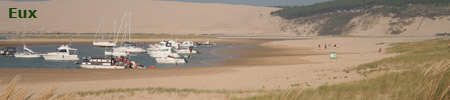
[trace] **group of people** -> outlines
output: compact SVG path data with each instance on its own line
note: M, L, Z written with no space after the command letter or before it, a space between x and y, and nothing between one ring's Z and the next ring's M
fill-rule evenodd
M326 44L325 42L324 46L324 50L325 49L332 47L339 48L339 45L337 44L332 45L330 44ZM321 49L321 45L319 43L318 48Z
M111 60L112 65L121 66L125 66L125 68L137 68L141 66L141 64L137 63L137 62L130 59L127 58L129 57L125 57L121 56L119 57L115 57L117 58L112 57Z

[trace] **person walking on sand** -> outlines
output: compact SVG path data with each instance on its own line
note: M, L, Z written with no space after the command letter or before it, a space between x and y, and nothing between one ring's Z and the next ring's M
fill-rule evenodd
M318 48L321 49L321 45L319 43Z
M378 52L381 53L382 49L381 47L380 47Z

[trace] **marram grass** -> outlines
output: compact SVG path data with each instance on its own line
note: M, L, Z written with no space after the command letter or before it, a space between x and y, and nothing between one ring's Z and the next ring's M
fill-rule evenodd
M391 100L450 100L450 38L440 38L442 39L437 39L420 42L395 44L394 47L388 49L388 52L397 53L402 53L401 55L362 65L352 70L358 70L362 72L366 69L387 68L386 70L402 70L399 72L392 72L373 78L352 82L343 83L334 85L324 85L314 89L304 89L294 88L278 92L274 92L263 95L256 96L248 98L241 98L244 100Z

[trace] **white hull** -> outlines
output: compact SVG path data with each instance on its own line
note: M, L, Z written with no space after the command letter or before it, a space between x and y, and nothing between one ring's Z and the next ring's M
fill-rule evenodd
M187 63L185 59L171 58L166 58L168 57L164 58L156 58L156 62L158 63L173 64L180 64Z
M93 69L125 69L125 66L119 66L105 65L92 65L80 64L80 66L79 64L80 68Z
M141 48L135 47L116 47L118 48L113 48L114 51L123 52L139 53L142 53L147 51Z
M117 44L113 42L93 42L93 45L99 47L113 47L117 46Z
M197 54L198 53L197 50L191 50L193 51L183 49L181 50L176 50L177 53L184 54Z
M78 55L52 55L45 54L41 55L43 56L45 60L79 60Z
M16 57L14 58L38 58L42 57L38 54L26 54L21 53L13 55Z
M149 54L151 57L156 58L166 57L171 56L176 58L180 57L178 54L174 53L170 54Z
M109 55L121 57L119 56L129 56L130 54L131 53L119 52L109 51L105 51L105 55Z

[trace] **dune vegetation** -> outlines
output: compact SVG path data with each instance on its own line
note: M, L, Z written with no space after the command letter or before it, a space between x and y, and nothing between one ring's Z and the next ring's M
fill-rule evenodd
M350 100L354 99L375 100L383 99L408 100L446 100L450 99L450 55L450 38L440 38L442 39L436 39L419 42L393 44L393 47L388 49L388 53L401 53L401 55L358 66L354 68L348 69L348 71L356 71L364 75L377 74L381 74L376 77L358 81L332 85L323 85L316 89L304 89L296 88L275 92L265 95L248 98L244 98L244 100L314 100ZM383 71L386 74L382 74Z
M346 35L354 26L349 22L353 19L359 16L366 15L374 16L381 15L385 17L389 17L403 19L413 18L417 17L421 17L433 19L444 16L449 16L450 6L450 0L334 0L326 2L318 3L313 5L301 6L282 6L280 10L272 12L271 15L278 16L288 20L301 21L305 21L315 22L319 24L318 26L314 28L318 34L323 36L328 35ZM391 35L398 35L402 33L407 30L395 29L389 29ZM393 22L388 25L392 26L399 25L409 25L412 23L405 22L397 23ZM293 24L300 25L304 23L295 23Z

